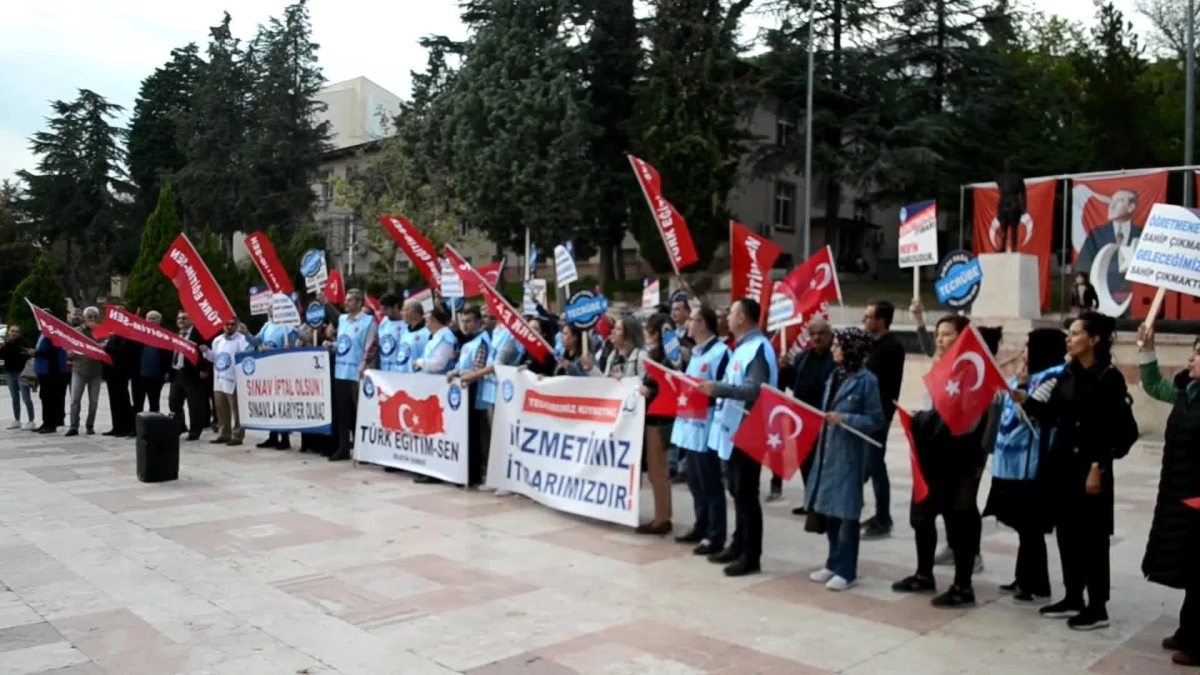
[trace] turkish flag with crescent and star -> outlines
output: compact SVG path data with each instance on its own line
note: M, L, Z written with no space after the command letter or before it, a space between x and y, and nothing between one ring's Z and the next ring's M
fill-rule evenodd
M783 480L789 480L803 464L814 447L824 423L824 416L819 410L795 399L773 387L763 385L759 397L739 427L733 438L733 444Z
M483 288L479 280L480 278L491 287L495 288L501 276L503 268L503 262L495 262L474 269L478 272L478 277L468 274L462 269L456 270L463 286L464 298L470 298L483 295Z
M791 304L790 316L772 316L772 324L768 327L803 316L815 315L819 310L821 305L841 301L840 285L831 248L827 245L795 269L781 282L774 284L772 306L777 302L775 295L782 294Z
M897 405L896 412L910 447L911 470L913 486L913 503L921 503L929 496L929 488L919 464L912 428L912 417L910 413Z
M334 269L328 271L328 277L323 292L325 299L329 302L335 305L342 305L345 300L345 289L342 275L340 270Z
M672 417L697 420L706 418L711 401L709 397L701 392L697 387L699 380L692 377L669 369L656 362L646 359L641 362L646 366L646 371L658 385L658 393L646 410L646 415L661 417Z
M529 324L507 301L496 289L490 286L478 271L473 268L455 249L448 245L444 249L447 258L455 268L460 278L464 280L464 289L467 278L472 278L481 290L487 304L489 313L512 334L534 359L541 361L554 352L553 348L544 338L541 333Z
M987 410L997 392L1006 391L1008 386L985 343L974 326L969 326L959 336L952 347L940 359L923 379L935 408L954 436L968 432Z

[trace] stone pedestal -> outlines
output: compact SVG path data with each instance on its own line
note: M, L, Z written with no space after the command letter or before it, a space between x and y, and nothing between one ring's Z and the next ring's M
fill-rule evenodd
M1036 256L1019 253L980 254L979 258L982 274L980 291L971 309L972 315L1001 319L1033 319L1040 318L1039 270Z

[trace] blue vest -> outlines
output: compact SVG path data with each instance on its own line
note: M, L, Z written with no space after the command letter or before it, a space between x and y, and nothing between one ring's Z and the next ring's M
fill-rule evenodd
M378 339L381 370L391 372L404 372L399 369L398 361L400 342L407 325L401 320L393 320L385 317L379 325L377 333Z
M259 342L259 346L266 350L276 350L296 346L298 339L298 333L294 328L279 326L271 322L267 322L261 328L256 337Z
M710 428L714 415L714 407L709 407L707 419L697 420L677 418L674 423L670 441L673 446L692 451L702 452L707 451ZM685 373L700 380L715 381L721 362L729 353L728 347L714 337L706 349L699 345L693 350L691 359Z
M765 383L776 387L778 377L777 366L777 358L770 342L759 331L755 330L737 341L736 347L726 368L722 382L736 386L744 383L746 371L761 348L769 366L769 380ZM713 422L710 426L708 444L710 449L715 449L722 460L728 460L732 454L733 446L732 439L743 420L745 408L743 401L730 399L718 399L715 408Z
M560 330L555 333L555 340L554 353L556 360L562 359L565 354L565 344L564 346L562 331Z
M477 335L462 346L455 369L463 372L467 372L473 370L473 365L477 351L482 348L490 350L490 340L487 331L482 331Z
M524 354L524 346L520 344L506 327L498 324L491 336L491 346L488 357L487 365L494 366L499 353L510 343L514 343L519 356ZM480 383L477 401L484 407L494 405L497 383L494 373L485 377Z
M359 367L365 355L366 339L370 325L373 321L373 317L361 312L356 319L352 319L348 314L342 314L339 318L336 346L335 379L357 381Z
M995 478L1011 480L1031 480L1037 477L1039 461L1042 427L1035 419L1029 418L1033 425L1033 430L1017 414L1017 404L1007 395L1003 400L1001 417L999 422L992 460L992 473ZM1050 368L1030 376L1027 389L1031 392L1048 379L1059 377L1065 369L1065 363ZM1017 388L1017 381L1015 377L1008 382L1011 388ZM1055 431L1050 428L1051 440Z
M424 326L414 331L405 324L400 334L398 347L395 359L395 372L408 373L415 372L413 362L424 354L425 348L430 338L430 331Z
M457 340L452 331L448 327L443 327L426 342L421 358L425 360L431 359L436 348L439 344L444 343L448 344L452 349L457 346ZM421 371L424 372L432 372L436 374L443 374L448 373L455 368L456 362L452 357L441 370L435 371Z

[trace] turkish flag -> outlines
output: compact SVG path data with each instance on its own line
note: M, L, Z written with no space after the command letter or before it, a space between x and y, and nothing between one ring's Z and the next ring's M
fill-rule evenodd
M795 399L775 388L763 385L758 399L743 420L733 438L733 444L784 480L789 480L806 460L815 445L824 424L824 416L819 410Z
M700 381L690 376L671 370L656 362L646 359L641 362L646 366L646 371L658 385L658 394L646 410L646 414L659 417L673 417L696 420L706 419L711 399L696 388Z
M448 244L445 248L446 257L455 268L462 279L470 278L478 284L487 304L489 313L501 324L505 326L535 360L542 361L553 352L553 348L544 338L539 331L534 328L491 286L483 278L469 263Z
M771 340L778 356L788 353L791 349L800 351L808 349L810 345L810 341L807 328L807 324L813 320L818 318L829 321L828 303L824 303L806 316L797 317L794 324L780 327L772 336Z
M368 294L365 298L364 304L372 313L376 323L381 323L383 316L383 312L382 307L378 299Z
M660 232L667 252L676 274L682 269L698 261L698 256L685 220L672 203L664 197L661 178L657 170L648 163L630 154L629 159Z
M1183 503L1193 509L1200 510L1200 496L1196 497L1183 500Z
M141 344L182 354L194 365L198 362L199 354L195 343L160 325L152 323L112 305L107 305L104 321L93 329L93 336L100 339L114 334Z
M612 326L611 320L607 315L603 315L593 329L597 335L606 340L609 338Z
M958 435L968 432L987 410L997 392L1006 391L1008 386L985 343L974 326L969 326L959 336L950 349L923 378L935 408L953 434Z
M731 297L733 301L744 298L754 299L764 308L769 307L772 291L772 282L770 278L770 271L782 252L782 248L777 244L756 234L742 224L730 221ZM767 312L763 311L761 320L765 326Z
M327 301L335 305L343 305L345 298L345 289L342 276L340 270L335 269L329 271L328 276L323 293Z
M502 273L503 262L495 262L475 269L481 279L490 287L495 288ZM478 278L473 275L466 274L464 269L457 270L463 286L464 298L469 298L483 295L484 291Z
M910 446L910 455L913 486L913 503L921 503L929 496L929 487L919 465L912 429L912 415L897 405L896 412Z
M440 281L441 271L439 257L434 246L412 223L402 216L395 215L391 216L380 216L380 221L384 228L406 254L417 268L431 289L440 289Z
M290 296L294 291L293 285L284 267L277 256L274 246L265 233L255 232L245 238L244 242L252 260L266 283L273 293L282 293Z
M822 305L841 301L840 285L836 270L836 266L830 247L827 245L794 270L781 282L775 284L769 309L771 321L768 327L817 312ZM777 307L784 307L781 314Z
M39 332L51 342L55 347L112 365L112 359L101 346L78 331L26 299L33 313Z
M388 396L381 391L379 400L381 427L398 432L426 436L444 433L445 429L441 403L438 396L434 395L421 399L414 398L401 389Z
M170 279L177 289L182 307L198 330L205 339L211 339L223 330L225 323L234 318L234 311L223 291L186 235L181 233L172 243L159 264L160 270Z

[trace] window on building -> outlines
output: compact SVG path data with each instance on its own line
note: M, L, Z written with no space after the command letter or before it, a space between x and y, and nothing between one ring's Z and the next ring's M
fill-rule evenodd
M790 145L794 141L795 133L795 126L790 120L779 118L776 122L776 145L781 147Z
M319 195L322 205L328 204L332 201L333 191L331 180L331 173L328 169L319 171L319 181L320 191Z
M775 187L774 212L774 226L776 230L791 232L795 230L795 215L796 185L790 182L778 181Z
M468 235L469 227L470 227L469 222L467 218L460 218L459 227L459 237L465 237Z

